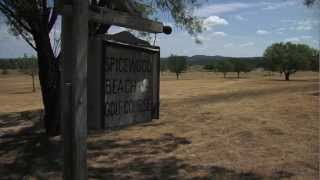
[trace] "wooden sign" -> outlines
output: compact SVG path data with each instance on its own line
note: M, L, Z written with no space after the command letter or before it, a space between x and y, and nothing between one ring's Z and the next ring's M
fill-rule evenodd
M112 40L108 37L103 40L96 40L93 48L102 43L101 47L95 50L100 49L101 56L94 58L92 63L97 65L92 66L89 61L88 67L89 79L88 96L89 110L88 114L92 115L88 122L89 126L94 128L111 129L118 128L141 122L145 122L159 118L159 77L160 51L159 47L129 44L124 42ZM100 67L100 73L97 73L96 67ZM94 121L98 118L102 122ZM99 80L90 82L90 79ZM96 114L101 114L99 118ZM96 82L100 82L99 86ZM96 91L100 88L100 92ZM100 104L100 108L96 107ZM93 76L89 74L95 74ZM94 97L93 99L89 97Z

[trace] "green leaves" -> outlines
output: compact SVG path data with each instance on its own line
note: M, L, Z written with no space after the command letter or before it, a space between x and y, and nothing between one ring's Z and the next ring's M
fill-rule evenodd
M187 64L186 57L182 56L171 55L168 59L169 59L168 64L168 68L171 72L176 73L177 77L178 80L178 76L187 69Z
M296 72L297 71L306 69L310 69L311 60L314 58L314 50L308 46L304 44L295 44L288 42L286 43L277 43L273 44L266 49L264 53L264 58L265 58L268 69L272 71L278 70L282 73L288 73L289 75Z

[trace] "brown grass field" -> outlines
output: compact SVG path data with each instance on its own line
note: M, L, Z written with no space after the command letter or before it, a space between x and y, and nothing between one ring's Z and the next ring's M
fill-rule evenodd
M319 73L305 72L298 73L292 76L292 81L284 81L277 73L273 76L264 76L264 72L244 74L241 79L229 78L224 79L221 74L202 72L189 72L182 75L182 79L176 81L174 75L166 73L161 78L161 96L160 119L149 123L135 125L121 130L109 132L103 131L89 133L88 142L88 173L89 179L187 179L241 180L280 179L319 180ZM42 108L40 90L32 94L31 77L22 75L12 75L0 75L0 179L61 179L62 155L59 137L53 138L48 142L42 135L38 125L39 111Z

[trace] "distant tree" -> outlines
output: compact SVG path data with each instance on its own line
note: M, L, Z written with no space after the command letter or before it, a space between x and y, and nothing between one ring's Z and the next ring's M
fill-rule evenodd
M164 62L160 62L160 72L162 73L166 71L167 69L167 64Z
M224 76L225 79L228 72L232 72L234 67L233 66L232 62L229 60L222 60L224 61L219 61L219 63L217 65L217 71L222 72Z
M233 69L235 73L236 71L237 75L238 80L240 77L240 73L243 72L248 72L250 71L249 64L245 62L242 60L234 60L232 61L233 65Z
M319 72L319 66L320 56L319 58L320 51L315 49L312 49L312 57L310 61L309 71L310 70Z
M203 69L209 71L214 71L212 72L216 71L217 67L216 63L214 62L212 62L208 64L203 66Z
M34 56L32 56L28 57L25 53L24 55L21 59L20 57L17 62L18 62L19 71L27 75L30 75L32 79L32 87L33 87L32 91L35 92L36 92L35 81L35 77L38 73L37 58Z
M2 67L2 72L1 73L2 75L6 75L9 74L9 73L6 67Z
M37 62L37 58L35 56L31 56L30 60L29 58L30 63L27 73L31 76L32 80L33 93L34 92L36 92L35 81L35 77L38 73Z
M312 50L309 46L302 44L293 44L289 42L287 43L276 43L270 46L266 49L264 53L264 57L268 63L272 64L273 65L279 69L280 73L284 73L285 77L285 80L290 80L290 75L298 71L303 69L308 66L313 55L312 54Z
M211 71L214 69L212 65L210 64L206 64L208 65L204 65L203 68L204 70Z
M179 79L180 74L184 72L187 68L187 64L186 57L182 56L171 55L169 58L168 65L169 70L174 73L176 74L177 79Z

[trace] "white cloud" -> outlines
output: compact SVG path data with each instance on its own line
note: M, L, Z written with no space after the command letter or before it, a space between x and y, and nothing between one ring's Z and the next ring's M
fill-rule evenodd
M257 29L256 34L261 35L266 35L271 33L265 30L258 30Z
M230 12L238 11L238 10L250 7L252 5L245 3L238 3L234 2L236 3L229 3L213 4L204 6L198 9L195 13L195 15L204 17L209 16L215 14L220 14Z
M226 19L221 18L218 16L210 16L206 18L203 22L204 28L207 30L211 30L212 27L219 25L227 25L229 24L228 21L224 20Z
M280 20L283 22L288 24L288 27L286 29L294 31L308 31L310 30L319 28L320 21L319 20L310 18L311 19L297 20Z
M303 39L312 39L312 36L306 35L304 35L299 38Z
M287 29L283 27L280 28L278 28L277 31L285 31Z
M240 21L247 21L249 19L242 17L244 16L238 15L237 15L233 17L236 17L234 18Z
M298 2L299 1L291 0L290 1L278 2L265 2L261 4L263 4L267 7L261 8L264 10L274 10L287 7L296 5Z
M283 41L287 42L299 42L300 40L300 38L298 37L291 37L293 38L288 38Z
M222 36L223 37L228 35L224 32L213 32L213 35L216 36Z
M228 43L224 45L224 49L225 48L233 47L235 45L232 43Z
M243 47L247 47L255 45L256 44L252 42L249 42L241 44L238 46Z
M317 20L308 19L306 20L297 22L296 25L296 30L299 31L306 31L311 30L315 27L319 25L319 21Z

